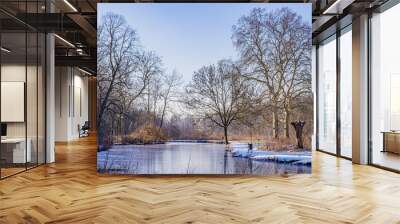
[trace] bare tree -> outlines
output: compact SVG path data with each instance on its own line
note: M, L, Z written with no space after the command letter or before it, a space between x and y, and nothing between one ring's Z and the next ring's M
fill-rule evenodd
M278 22L283 27L277 29L279 32L284 33L283 42L285 57L287 58L288 66L283 70L285 74L283 90L283 107L285 114L285 133L286 137L290 137L289 133L293 110L305 103L302 99L307 96L312 96L311 83L311 35L310 37L311 27L302 20L301 16L290 10L284 9L282 12Z
M151 100L152 94L154 97L154 89L158 90L156 89L158 88L153 85L158 85L159 81L159 78L163 71L162 70L162 62L160 57L155 54L155 52L142 52L139 57L138 60L139 60L138 73L142 75L140 76L147 77L146 81L145 88L147 88L146 94L147 98L147 112L150 113L152 108L151 104L152 98Z
M227 60L221 60L215 65L204 66L194 73L191 83L186 88L186 97L185 102L190 109L194 110L196 114L203 118L211 121L224 130L224 135L225 143L228 144L228 127L236 120L245 114L246 110L250 101L251 96L249 83L245 80L241 74L241 69L231 61Z
M169 106L170 102L172 101L176 101L178 96L179 96L178 89L177 89L182 83L182 75L178 74L176 70L169 74L166 74L163 79L164 86L161 92L161 101L162 99L161 114L160 123L159 127L162 128L164 122L164 118Z
M116 89L128 85L126 82L129 80L129 75L136 69L135 58L138 47L138 42L136 33L126 22L122 16L116 14L108 13L102 19L102 23L99 27L98 32L98 75L97 79L98 91L98 117L97 122L100 138L102 140L103 129L102 124L106 124L103 120L105 114L115 105L113 100L111 100Z
M99 132L99 141L105 139L105 131L114 131L112 127L114 127L115 119L121 120L123 116L127 117L132 107L134 101L143 94L153 74L158 71L158 66L161 60L152 52L146 52L141 50L135 30L130 27L122 16L117 14L109 13L103 17L98 30L98 74L97 78L98 96L98 115L97 124Z
M232 38L235 46L241 55L242 62L249 67L249 72L245 74L247 78L263 83L266 87L268 100L268 105L271 109L273 116L273 127L275 139L279 137L279 110L284 77L276 68L276 55L280 50L275 48L279 45L280 39L273 37L271 30L267 25L269 21L275 19L264 9L256 8L251 11L249 15L241 17L238 22L237 25L233 26L233 33Z
M256 8L251 11L249 15L241 17L236 26L233 26L233 35L232 37L234 44L240 53L242 61L250 70L244 75L248 78L264 84L267 92L268 102L267 106L270 107L273 115L273 126L275 139L279 137L279 115L282 108L288 113L285 114L286 126L286 136L289 136L289 129L293 98L300 93L301 85L306 84L305 79L300 81L302 63L306 62L310 46L310 27L304 23L299 15L287 8L280 9L270 12L260 8ZM302 69L303 73L307 69Z

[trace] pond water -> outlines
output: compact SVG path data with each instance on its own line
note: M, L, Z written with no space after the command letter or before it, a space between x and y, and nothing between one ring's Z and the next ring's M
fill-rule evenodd
M145 145L115 145L107 151L98 152L97 163L98 171L104 173L133 174L253 174L260 175L288 173L311 173L311 166L298 164L282 163L271 161L257 161L247 158L233 157L231 152L226 150L226 146L222 144L202 143L169 142L165 144Z

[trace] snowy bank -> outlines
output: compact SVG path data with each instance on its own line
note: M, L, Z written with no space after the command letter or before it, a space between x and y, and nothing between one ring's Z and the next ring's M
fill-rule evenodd
M281 152L267 151L259 150L255 147L251 150L249 150L249 146L247 143L243 143L233 142L232 144L231 142L232 154L233 157L250 158L251 160L258 161L272 161L282 163L289 163L299 165L311 165L312 156L310 151L288 152Z

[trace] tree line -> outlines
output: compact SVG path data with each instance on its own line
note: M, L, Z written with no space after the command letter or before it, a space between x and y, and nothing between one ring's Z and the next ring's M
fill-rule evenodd
M202 66L192 74L192 80L183 86L182 75L176 71L168 72L163 69L162 59L154 52L147 51L141 47L136 31L128 25L122 16L115 14L105 14L98 29L98 132L100 145L112 142L113 135L127 135L150 122L154 132L164 132L178 139L180 134L173 134L181 131L184 122L190 120L191 124L203 130L210 128L214 130L219 128L223 131L224 141L228 143L229 128L235 126L234 132L239 132L244 127L254 131L259 124L271 129L272 133L265 133L276 139L282 137L291 138L290 123L296 120L307 121L309 135L312 130L312 110L313 104L311 86L311 27L295 12L287 8L271 11L261 8L255 8L248 14L242 16L232 28L232 43L240 56L238 60L222 59L213 64ZM176 109L181 107L186 113L185 118L180 117Z

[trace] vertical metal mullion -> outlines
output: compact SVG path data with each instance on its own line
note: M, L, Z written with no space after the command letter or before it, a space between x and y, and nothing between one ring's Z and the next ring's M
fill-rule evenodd
M341 66L340 61L341 63L340 54L340 40L341 32L338 27L337 29L336 36L336 152L337 156L341 157L341 109L340 105L341 101L341 91L340 87L341 81Z
M1 71L2 65L2 53L0 50L0 124L2 124L1 119L1 109L2 111L1 104L1 85L2 75ZM1 156L2 148L0 143L0 179L2 179L2 172L1 174L2 168ZM0 23L0 48L2 45L2 36L1 27L2 29L1 24L3 23Z
M371 61L372 51L372 40L371 29L372 11L370 10L368 11L367 30L367 45L368 49L367 58L367 67L368 65L367 74L367 84L368 82L367 91L367 117L368 121L367 128L367 132L368 138L367 136L368 146L368 164L373 164L373 160L372 129L372 96L371 98L372 90L372 82L371 84L372 78L372 65Z
M73 117L74 119L76 115L75 112L75 71L74 67L71 67L72 73L71 78L72 78L71 82L72 80L72 86L71 90L72 96L72 111Z
M47 91L48 93L47 86L48 73L47 70L47 46L48 42L47 37L48 39L48 34L46 31L44 34L44 57L43 55L44 61L44 105L44 137L43 135L44 141L44 163L47 163L47 144L48 146L47 137L47 124L48 126L47 117ZM46 13L47 11L47 1L46 3Z
M46 31L44 34L44 57L43 55L44 61L44 79L41 81L44 81L44 124L44 137L43 135L44 141L44 163L47 163L47 144L48 146L47 139L47 77L48 79L47 74L47 42L48 44L47 37L48 39L48 34ZM47 5L46 7L46 12L47 10Z
M28 145L27 138L28 126L27 128L28 123L27 114L27 90L28 74L27 76L28 70L28 27L26 23L25 28L25 86L24 90L25 90L24 96L25 94L24 107L25 107L24 110L25 130L25 170L27 170L27 151ZM28 4L27 0L25 2L25 21L27 21L27 12L28 14L27 8L27 4Z
M38 71L39 63L39 33L40 32L36 31L36 55L37 59L36 64L36 120L37 118L36 123L36 166L40 165L39 164L39 83L38 85L39 79L39 69ZM37 0L36 3L36 11L37 15L39 13L39 9L38 4L39 6L39 1Z
M48 144L47 139L47 124L48 126L47 117L47 92L48 94L47 85L48 73L47 62L48 58L47 57L47 51L48 37L49 33L47 31L45 32L44 33L44 80L44 137L44 162L46 165L47 161L47 148ZM48 0L45 0L45 13L48 13L48 9L49 3L48 5Z
M316 113L316 148L318 151L319 147L319 44L317 44L316 47L316 74L315 78L316 82L316 109L315 107Z

